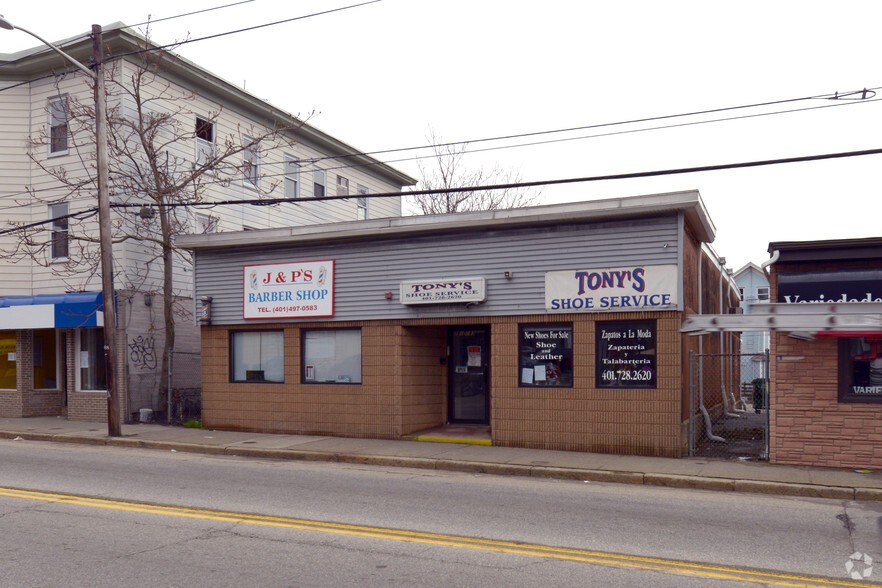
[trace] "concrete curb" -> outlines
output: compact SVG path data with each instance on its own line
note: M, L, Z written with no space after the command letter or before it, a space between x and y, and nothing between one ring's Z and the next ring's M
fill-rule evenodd
M400 467L492 475L518 476L591 482L628 484L717 491L864 501L882 501L882 489L723 478L717 477L571 468L400 456L382 456L361 454L247 447L236 445L207 445L168 441L159 441L126 437L97 437L63 434L0 431L0 438L6 439L113 446L202 454L300 461L319 461L387 467Z

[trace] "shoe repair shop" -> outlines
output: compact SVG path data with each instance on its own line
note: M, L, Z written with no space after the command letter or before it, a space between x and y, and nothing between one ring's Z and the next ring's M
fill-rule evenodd
M697 190L682 192L507 210L393 218L268 230L183 236L177 244L194 251L196 317L200 317L203 378L203 425L219 429L391 439L451 423L489 425L494 445L663 456L683 456L687 357L697 340L678 332L684 315L738 304L734 287L723 290L719 263L705 244L713 240L715 230Z

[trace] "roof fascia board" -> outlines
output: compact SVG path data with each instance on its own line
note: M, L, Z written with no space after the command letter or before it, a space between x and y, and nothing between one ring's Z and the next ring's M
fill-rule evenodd
M178 246L193 249L254 246L258 240L261 247L276 244L307 244L318 241L325 243L334 241L369 240L418 234L432 234L494 228L508 228L643 217L661 214L673 215L682 211L701 239L713 238L713 228L697 191L680 192L511 209L437 215L425 215L292 227L243 232L235 232L180 236L175 241Z

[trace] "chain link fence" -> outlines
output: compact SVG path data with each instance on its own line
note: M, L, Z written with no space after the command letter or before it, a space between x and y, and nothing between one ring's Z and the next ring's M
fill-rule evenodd
M759 354L690 354L689 398L690 404L688 437L689 435L689 456L725 459L768 460L768 438L769 424L768 401L768 370L769 360L767 352Z

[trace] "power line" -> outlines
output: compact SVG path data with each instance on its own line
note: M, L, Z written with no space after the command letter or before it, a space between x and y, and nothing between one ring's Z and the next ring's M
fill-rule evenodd
M465 155L477 153L563 142L606 137L715 123L808 111L882 101L882 98L861 98L856 101L851 101L848 96L870 93L874 96L879 87L844 93L824 94L802 98L794 98L704 110L692 112L659 116L551 130L464 141L463 143L487 142L513 137L523 137L566 132L573 130L622 126L644 121L663 120L693 116L708 113L732 111L769 105L794 103L809 100L825 99L831 101L848 100L823 105L789 109L665 125L661 125L581 136L483 148L464 152ZM436 157L435 153L391 160L386 163L380 161L323 168L317 168L326 171L353 169ZM460 144L457 142L417 147L394 149L334 157L302 159L297 161L302 165L309 165L325 159L340 159L375 153L424 149L428 147L440 147ZM15 194L0 195L0 199L29 196L28 191ZM275 174L263 174L261 178L274 178L283 177L287 174L283 171ZM224 184L229 180L215 180L204 182L208 184ZM40 189L36 191L56 191L56 187ZM18 207L0 207L0 211Z
M467 154L561 142L605 137L618 135L669 129L674 128L785 114L866 103L882 101L882 98L868 98L855 102L849 101L780 111L768 112L658 126L596 134L578 137L571 137L511 145L492 147L465 152ZM379 162L345 165L335 167L319 168L323 171L345 170L386 164ZM574 128L596 128L630 124L632 121L613 122ZM436 157L434 154L392 160L387 163L394 163ZM660 120L691 116L692 112L682 114L653 117L643 120ZM746 106L722 108L698 112L718 112L749 108L756 105L744 105ZM798 98L762 103L758 105L790 103L814 98ZM262 174L261 178L276 178L283 177L287 174L283 171L275 174ZM212 180L204 182L207 185L222 185L230 180ZM27 192L9 195L0 195L0 199L27 196ZM535 133L540 135L567 131L565 129ZM308 165L314 160L302 159L298 163ZM1 211L18 207L17 206L0 207ZM842 99L843 94L837 94L838 98L827 98L831 100ZM39 191L53 191L59 188L46 188ZM527 132L514 136L529 136ZM856 91L848 94L856 94L864 91ZM305 201L301 197L294 201ZM879 88L864 90L873 91ZM307 169L302 173L310 173Z
M735 110L764 107L810 100L853 100L848 97L860 94L865 97L856 100L874 99L877 90L882 89L882 87L876 87L839 94L839 92L804 97L770 101L744 105L716 108L675 114L655 116L608 123L599 123L565 128L521 133L492 137L441 143L411 147L397 148L364 152L357 154L370 156L382 154L462 145L560 133L648 122L718 113ZM318 157L309 161L314 164L326 160L347 158L353 155ZM716 119L706 122L713 122L732 119ZM866 95L871 92L871 96Z
M429 195L512 189L615 180L632 179L749 168L766 166L847 158L882 154L882 148L774 159L691 167L561 179L453 188L340 196L215 201L195 203L189 202L160 204L120 203L111 204L111 208L121 209L134 208L182 208L191 207L195 209L235 205L269 206L278 204L346 200L362 197L371 198L380 198ZM52 223L56 218L0 231L0 236L44 224ZM66 216L70 217L97 212L97 207Z
M108 61L155 51L161 51L171 47L175 47L195 42L213 39L234 34L251 31L282 24L356 8L375 3L381 2L384 0L369 0L360 3L290 18L225 32L192 39L188 39L177 42L159 46L155 46L140 50L121 54L110 57L104 61Z
M223 9L249 3L256 0L242 0L240 1L208 8L156 19L150 19L142 22L104 30L105 33L148 25L166 21L204 13ZM12 65L24 60L29 59L42 54L52 52L48 46L46 49L35 53L26 55L11 61L0 63L0 67ZM86 33L70 39L62 45L57 45L61 48L74 44L80 41L91 37L91 33Z

